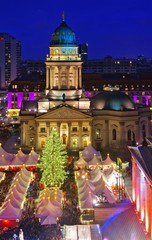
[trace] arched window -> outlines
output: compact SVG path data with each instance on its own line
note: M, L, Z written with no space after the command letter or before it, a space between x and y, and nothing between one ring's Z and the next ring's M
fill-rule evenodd
M101 131L99 127L97 130L96 128L96 138L99 139L101 138Z
M116 140L117 136L116 135L116 129L113 129L112 132L112 140Z
M131 139L132 141L131 137L132 133L130 129L129 128L127 135L128 133L128 138L127 136L129 142Z
M62 142L65 146L66 144L67 136L68 135L64 134L62 136Z

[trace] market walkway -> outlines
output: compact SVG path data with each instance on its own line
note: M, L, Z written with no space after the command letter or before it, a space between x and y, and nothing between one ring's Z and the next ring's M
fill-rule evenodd
M110 218L105 222L101 226L101 230L103 235L103 239L108 240L150 240L150 236L145 234L144 227L144 226L141 222L140 224L139 218L135 211L135 209L133 205L131 205L130 208L123 212Z
M130 202L130 204L127 203L127 208L123 211L118 212L118 214L113 214L102 224L101 225L101 230L103 235L103 239L108 240L150 240L150 238L149 234L146 234L145 230L144 225L140 220L139 216L136 212L135 206ZM128 175L125 179L125 186L127 193L129 199L132 200L132 188L131 175Z

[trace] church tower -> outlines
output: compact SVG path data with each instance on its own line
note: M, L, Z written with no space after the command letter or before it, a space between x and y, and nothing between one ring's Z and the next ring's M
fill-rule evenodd
M55 30L52 35L52 40L50 44L50 53L47 55L45 65L46 63L46 93L48 97L52 100L71 100L80 99L82 95L82 64L81 57L78 52L78 47L75 34L71 28L66 24L64 17L64 12L62 15L62 21L60 25Z

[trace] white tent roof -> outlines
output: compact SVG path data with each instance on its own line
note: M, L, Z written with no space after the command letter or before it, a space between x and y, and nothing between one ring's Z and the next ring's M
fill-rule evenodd
M104 165L110 165L114 164L114 162L110 157L108 153L106 159L101 162L103 166Z
M90 193L87 198L84 200L79 202L81 209L84 209L93 208L93 199Z
M57 224L57 222L56 217L55 217L48 215L49 216L41 217L40 220L41 225L46 225Z
M45 204L39 208L38 207L38 211L36 215L36 216L40 218L46 216L51 216L56 218L61 216L62 215L62 211L61 208L55 206L49 201L48 200L47 204Z
M39 158L39 154L38 154L33 150L31 150L30 154L24 154L21 149L21 147L17 154L12 154L7 152L3 149L1 145L0 146L0 167L9 166L20 166L20 167L24 164L28 165L29 166L36 166L37 163Z
M92 198L92 202L95 198L96 200L96 195L94 194L95 193L88 190L85 191L79 194L79 200L82 201L86 200L88 197L88 196Z
M29 154L28 154L26 159L25 164L31 166L36 166L37 163L39 158L38 154L36 158L36 155L34 155L31 153Z
M11 162L14 156L15 155L7 152L2 148L1 143L0 144L0 156L2 157L3 154L4 156L4 158L9 162Z
M22 152L21 147L18 151L18 153L17 153L19 157L24 157L25 159L27 155L23 153L23 150Z
M30 153L32 157L34 157L36 160L39 159L39 154L38 154L32 149Z
M99 182L97 181L101 180L102 176L103 178L103 173L101 171L97 171L99 172L95 175L91 175L91 180L94 184L94 182Z
M89 191L94 192L95 188L92 182L90 181L84 181L84 185L83 185L79 187L79 184L78 186L78 190L79 194L84 193L82 192Z
M101 176L101 177L98 181L94 182L93 183L94 187L95 185L95 193L98 194L99 194L104 190L105 186L105 181L103 180L103 176Z
M13 207L17 208L21 208L21 205L24 198L24 197L23 195L22 199L17 199L17 196L14 196L14 194L12 194L8 195L5 199L5 203L6 201L10 201L10 203L11 203Z
M107 197L107 201L112 204L115 203L116 203L116 201L115 197L112 192L108 187L105 187L103 191L104 192L106 197Z
M102 163L103 162L99 161L99 158L95 153L93 157L91 160L91 161L88 162L89 167L91 164L93 166L98 165L102 165Z
M96 165L94 169L91 169L90 174L93 179L98 173L99 172L101 172L101 167L100 169L99 165Z
M0 219L12 219L12 220L21 218L20 217L22 212L22 208L24 201L26 193L30 180L32 176L32 173L23 168L20 172L17 173L13 180L9 191L1 208L0 215ZM25 179L25 175L27 175L26 182ZM9 212L12 212L10 215ZM23 179L22 177L24 177L24 181Z
M101 155L99 151L97 151L93 148L91 144L90 144L81 152L83 159L84 157L84 160L88 162L88 161L92 161L91 160L94 156L95 153L101 160Z
M13 220L20 219L21 215L21 209L13 207L11 203L11 202L8 201L4 208L1 208L0 211L0 219L9 220Z
M88 166L88 163L83 159L82 155L81 155L78 161L77 160L74 164L75 167L81 167Z
M10 161L7 160L4 154L0 155L0 167L9 166L10 165Z
M16 154L13 159L11 163L11 166L20 166L24 164L24 162L19 158L18 154Z

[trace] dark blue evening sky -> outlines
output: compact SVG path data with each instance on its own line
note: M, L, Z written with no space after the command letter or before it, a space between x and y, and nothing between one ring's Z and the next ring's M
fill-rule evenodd
M45 59L47 53L49 53L49 46L51 39L51 35L55 28L61 23L62 17L62 13L64 10L66 23L74 30L79 43L88 42L89 59L102 58L108 55L115 57L136 57L141 54L148 58L152 58L152 0L74 0L46 0L42 1L38 0L28 0L24 1L18 0L1 1L0 22L0 32L5 32L12 35L22 42L22 59Z

